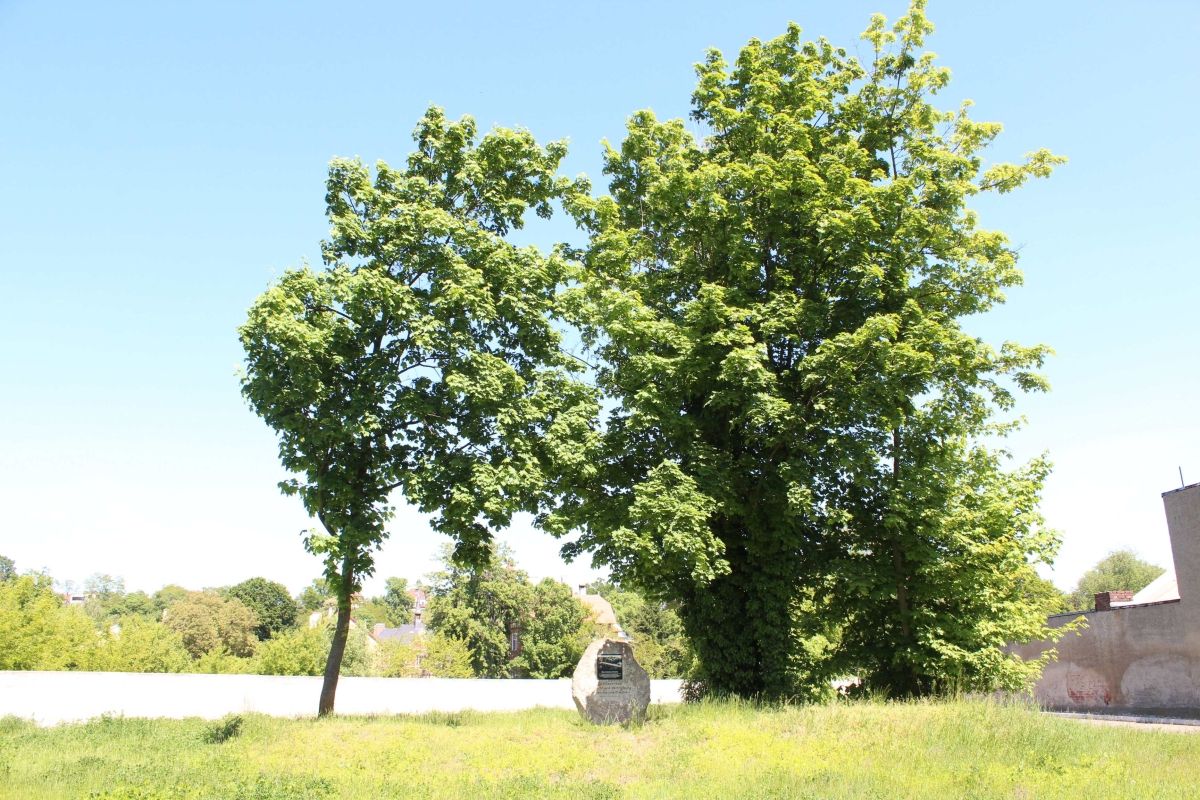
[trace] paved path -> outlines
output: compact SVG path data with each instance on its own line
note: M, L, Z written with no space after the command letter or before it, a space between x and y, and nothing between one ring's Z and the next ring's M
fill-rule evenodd
M1172 718L1139 716L1087 714L1062 712L1045 712L1053 716L1076 720L1091 724L1103 726L1129 727L1147 730L1157 730L1180 733L1200 733L1200 719Z

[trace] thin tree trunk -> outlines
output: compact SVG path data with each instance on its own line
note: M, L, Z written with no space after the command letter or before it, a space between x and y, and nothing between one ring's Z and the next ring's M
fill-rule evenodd
M903 552L898 540L892 539L892 558L895 575L902 639L908 645L911 635L909 620L909 601L907 587L906 566ZM893 428L893 491L898 491L900 475L900 428Z
M318 706L318 716L324 716L333 713L338 679L348 637L351 609L351 596L353 585L353 576L349 574L349 563L344 563L341 578L337 583L338 597L338 612L330 650L325 669L323 683Z

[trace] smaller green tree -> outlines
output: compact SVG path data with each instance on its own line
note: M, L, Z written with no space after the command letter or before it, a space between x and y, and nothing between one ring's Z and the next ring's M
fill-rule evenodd
M386 590L382 599L388 610L387 622L391 628L413 622L413 612L414 602L413 597L409 594L407 579L398 577L388 577L385 582Z
M652 679L684 678L690 674L694 663L694 652L674 604L648 598L634 590L621 587L609 581L596 581L588 586L588 591L601 596L611 604L619 624L632 640L636 658Z
M255 671L260 674L271 675L306 675L313 676L322 674L328 653L328 639L322 629L304 627L285 632L262 643L258 648L255 658Z
M374 673L382 677L407 678L420 677L473 678L471 651L463 641L435 633L418 637L411 641L387 641L382 643L377 654Z
M471 666L471 653L465 643L456 639L438 634L434 634L423 638L425 651L420 664L422 674L432 677L455 678L469 678L474 677Z
M477 677L494 678L510 677L513 666L510 662L512 631L520 629L533 599L533 589L526 574L517 568L509 550L492 545L488 551L488 556L482 567L467 567L456 564L448 547L443 552L443 570L431 575L433 595L428 606L428 624L433 631L465 643L471 653L472 671Z
M1101 592L1126 590L1136 592L1146 587L1155 579L1164 573L1164 568L1141 559L1130 549L1112 551L1082 575L1070 597L1071 610L1078 611L1095 609L1094 595Z
M49 576L33 574L20 576L0 583L0 670L73 670L90 669L95 657L97 636L89 618L78 606L64 606L60 597L54 591Z
M415 641L409 641L390 640L381 643L376 655L376 664L375 673L382 677L397 678L420 677L421 673L420 663L421 651ZM470 670L469 651L467 651L468 671Z
M15 562L10 558L0 555L0 582L5 582L11 580L16 577Z
M335 595L328 583L324 578L319 577L314 580L299 593L296 599L299 608L305 612L317 611L324 607L325 603L333 599Z
M180 635L187 651L194 658L222 649L235 656L244 657L253 654L256 641L255 630L259 622L253 612L240 601L232 598L225 598L212 591L190 593L185 599L173 603L166 613L164 623Z
M104 632L93 668L101 671L157 673L171 673L187 671L191 666L191 659L180 635L161 623L137 614L118 619L114 625Z
M185 599L190 593L186 588L175 584L169 584L164 586L153 594L151 598L157 612L157 618L161 620L164 612L177 601Z
M255 633L259 640L264 640L295 626L299 607L286 588L282 585L262 577L254 577L228 588L227 595L240 601L254 613L258 620Z
M564 584L547 578L533 587L530 603L521 615L520 652L512 662L512 670L537 679L552 679L570 676L592 636L592 627L589 613Z

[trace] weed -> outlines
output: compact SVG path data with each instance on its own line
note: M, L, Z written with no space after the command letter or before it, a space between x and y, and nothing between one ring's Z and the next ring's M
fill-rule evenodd
M244 721L242 715L230 714L206 726L202 734L203 741L209 744L218 744L223 743L235 737L240 733Z

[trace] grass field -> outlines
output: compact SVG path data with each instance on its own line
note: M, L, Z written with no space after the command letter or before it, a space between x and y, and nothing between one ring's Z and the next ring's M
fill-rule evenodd
M654 707L647 722L627 728L588 726L573 711L541 710L507 714L454 713L407 717L280 720L254 715L224 721L111 719L45 729L12 719L0 721L0 798L45 798L283 800L297 798L687 798L1079 798L1200 798L1200 735L1099 726L1041 715L1026 707L979 702L949 703L869 703L777 708L728 703Z

